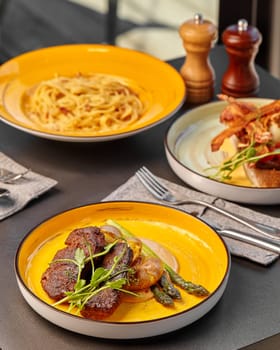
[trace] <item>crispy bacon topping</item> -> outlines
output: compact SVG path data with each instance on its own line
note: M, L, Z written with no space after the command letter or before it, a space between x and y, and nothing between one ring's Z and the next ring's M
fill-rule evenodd
M222 112L220 116L220 121L228 127L224 130L213 139L211 143L211 147L212 151L216 151L220 149L225 139L235 135L240 143L236 146L240 149L248 145L253 141L255 142L259 153L261 149L262 154L268 152L273 144L273 136L270 129L272 124L280 126L280 100L276 100L263 106L259 107L250 102L240 101L225 95L218 95L219 99L229 102L227 106Z

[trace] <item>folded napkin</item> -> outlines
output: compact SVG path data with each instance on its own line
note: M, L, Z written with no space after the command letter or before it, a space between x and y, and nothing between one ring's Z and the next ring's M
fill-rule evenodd
M217 206L233 213L238 214L251 219L277 227L280 227L280 218L275 218L218 198L170 182L164 179L158 178L174 193L180 195L180 198L191 198L198 199L213 203ZM232 255L243 257L266 266L276 260L280 256L277 254L255 246L226 237L224 239ZM103 201L122 200L145 201L163 203L154 198L145 188L135 175L134 175L112 193L103 199ZM262 235L239 223L218 213L199 205L188 204L178 207L189 213L193 213L206 221L215 224L220 228L233 228L245 232L251 232L261 237Z
M7 217L22 209L25 205L33 199L39 196L57 184L57 181L34 172L30 171L22 178L18 180L13 184L7 184L0 182L0 187L10 190L10 195L7 197L0 197L0 221ZM0 151L0 167L16 173L21 173L27 169L2 153Z

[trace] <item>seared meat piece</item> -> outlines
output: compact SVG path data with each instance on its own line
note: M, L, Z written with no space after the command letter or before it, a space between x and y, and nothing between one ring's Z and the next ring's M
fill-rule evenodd
M58 250L54 256L52 260L52 262L56 261L55 264L59 264L57 263L63 264L67 264L70 262L64 261L57 261L55 260L68 259L74 259L75 255L76 248L74 247L65 247L65 248Z
M103 260L102 265L104 268L109 269L114 265L115 261L114 261L117 256L122 256L118 262L118 263L115 268L114 272L115 272L119 271L125 267L129 267L131 263L133 258L133 251L128 247L127 243L123 242L118 242L110 251L110 252L106 254Z
M120 303L120 292L111 288L107 288L98 293L89 300L81 311L81 315L85 317L85 318L89 318L95 320L100 320L106 318L112 314L116 310Z
M76 249L80 248L84 250L86 256L89 256L89 251L88 246L91 246L91 253L94 254L102 251L105 245L105 239L103 234L98 227L87 227L73 230L67 238L65 242L67 247L58 251L55 255L49 268L43 273L41 280L42 287L51 298L55 300L59 300L65 297L65 292L69 291L73 291L77 279L78 269L76 265L68 261L55 261L59 259L74 259L75 255ZM86 276L90 271L90 263L83 268L82 278L86 278Z
M86 304L81 313L84 317L94 319L103 319L109 317L116 309L120 303L120 292L111 288L108 288L101 291L92 297ZM132 261L133 255L132 251L125 242L119 242L114 246L108 254L107 253L103 260L102 266L109 270L115 263L114 259L118 256L122 256L119 261L114 270L114 272L120 271L130 265ZM114 280L124 277L126 275L126 271L113 277Z
M99 228L100 227L91 226L90 227L80 228L74 230L70 233L65 242L66 245L69 246L73 247L78 248L78 247L84 250L86 255L88 255L88 245L90 245L92 254L98 253L102 251L105 245L106 244L104 235Z
M73 259L75 255L76 248L67 247L58 251L54 257L53 262L49 267L43 274L41 279L41 283L43 288L49 296L51 298L57 301L65 297L65 292L69 291L73 291L77 278L78 273L78 269L76 265L68 261L54 261L60 259Z

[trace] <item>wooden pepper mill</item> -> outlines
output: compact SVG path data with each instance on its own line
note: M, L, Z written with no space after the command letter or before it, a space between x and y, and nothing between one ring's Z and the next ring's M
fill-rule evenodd
M222 35L222 39L229 57L229 63L228 68L224 74L222 80L222 87L221 89L224 94L236 97L245 97L256 96L259 90L259 77L255 69L254 61L258 51L259 46L262 40L262 36L258 30L258 29L252 26L248 26L248 22L244 19L240 19L236 25L233 25L226 28Z
M186 101L194 104L207 102L212 99L214 91L215 73L210 61L209 54L210 49L213 47L217 39L217 28L214 24L207 20L204 20L202 14L195 14L193 19L187 21L182 24L179 29L179 33L183 41L183 44L187 54L184 64L181 68L180 72L185 82L187 90L187 94Z

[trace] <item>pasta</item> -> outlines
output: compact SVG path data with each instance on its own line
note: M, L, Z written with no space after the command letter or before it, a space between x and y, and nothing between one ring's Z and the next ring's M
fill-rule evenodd
M136 122L140 118L144 111L144 105L137 94L127 85L118 78L110 75L100 74L87 75L77 74L75 77L69 77L59 76L52 79L43 81L33 88L29 93L24 104L24 109L27 116L38 125L53 131L64 132L84 132L101 133L120 129Z

